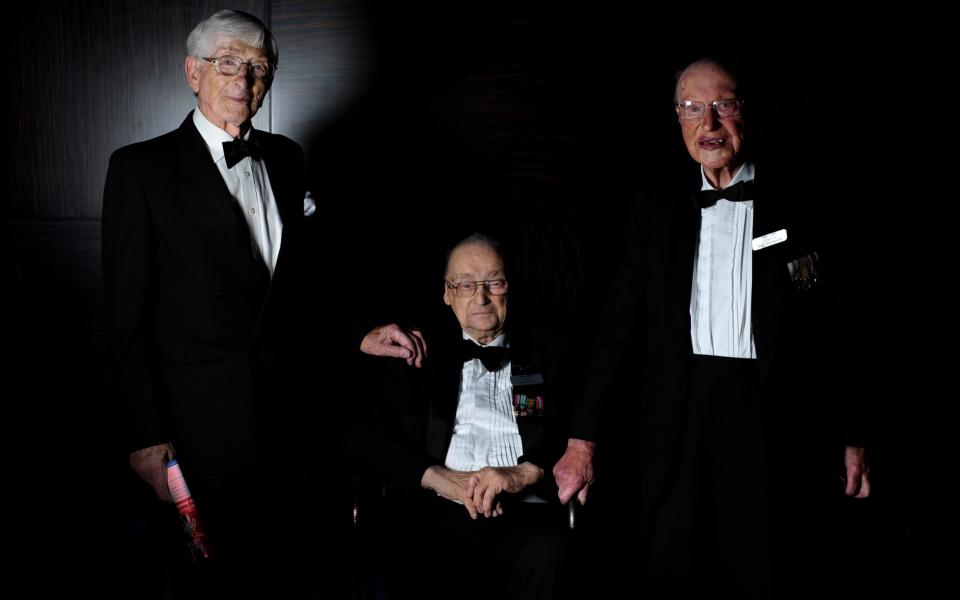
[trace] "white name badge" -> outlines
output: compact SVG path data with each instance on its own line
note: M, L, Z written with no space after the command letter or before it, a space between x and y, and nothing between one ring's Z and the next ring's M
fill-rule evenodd
M752 248L754 252L782 242L787 240L787 233L786 229L782 229L756 238L752 239Z

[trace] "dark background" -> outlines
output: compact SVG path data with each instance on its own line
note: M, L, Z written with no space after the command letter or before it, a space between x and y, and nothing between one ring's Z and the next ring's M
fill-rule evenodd
M857 566L874 574L866 589L911 585L934 521L920 500L928 471L920 436L921 400L933 394L929 380L915 375L932 369L932 360L916 343L916 322L908 316L924 304L926 274L910 267L920 235L909 212L876 211L877 200L911 199L863 185L903 167L889 105L902 91L901 35L923 35L907 18L866 30L860 20L787 7L743 27L709 7L675 6L667 18L624 2L392 2L275 0L235 4L265 20L281 44L280 70L255 125L298 140L308 153L313 193L327 228L328 256L318 257L318 276L330 278L331 296L368 310L371 318L416 318L418 307L440 303L441 247L474 229L494 226L510 243L517 308L586 333L613 265L619 211L633 190L685 161L671 105L674 73L693 58L718 51L739 54L758 84L750 100L763 143L794 156L801 185L825 177L848 190L835 216L867 239L861 247L866 280L874 287L864 301L876 402L875 499L846 507ZM31 1L9 27L12 47L2 107L7 159L0 219L4 364L2 443L8 470L2 490L7 520L0 577L2 596L25 585L72 597L100 597L152 572L134 556L152 544L143 515L150 496L127 470L114 415L103 391L103 305L99 266L99 216L107 159L116 147L154 137L176 127L196 104L182 73L185 37L197 22L223 6L212 2L55 2ZM629 506L630 484L617 483L614 463L596 492L598 504L622 511Z

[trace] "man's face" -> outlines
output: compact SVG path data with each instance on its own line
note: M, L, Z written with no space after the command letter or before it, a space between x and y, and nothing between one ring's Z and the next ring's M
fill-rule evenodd
M224 129L235 136L239 134L240 127L254 116L260 107L270 85L270 79L255 79L248 67L241 67L237 74L230 76L220 75L212 63L192 56L187 58L185 67L188 82L198 96L198 105L203 115L215 125ZM246 62L269 62L263 50L249 46L237 40L219 39L211 57L235 56Z
M734 169L739 167L743 160L741 153L744 139L744 123L742 114L726 117L718 117L711 104L717 100L727 100L736 98L736 83L731 76L719 67L708 63L691 67L681 77L678 88L678 101L701 101L707 106L702 119L683 119L678 116L685 145L693 159L707 169Z
M484 344L491 342L499 335L503 328L507 309L507 295L491 295L485 285L478 285L474 295L470 297L458 297L454 290L445 286L444 302L452 308L462 328L477 341ZM488 245L480 243L469 243L460 246L453 251L448 264L446 278L451 284L489 280L505 279L504 265L500 256Z

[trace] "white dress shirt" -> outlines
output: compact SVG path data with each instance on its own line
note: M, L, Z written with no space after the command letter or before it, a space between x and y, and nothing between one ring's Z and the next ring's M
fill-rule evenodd
M445 461L446 467L459 471L474 471L486 466L517 466L519 457L523 454L522 443L515 417L512 399L511 366L509 362L499 371L489 372L478 358L464 362L460 382L459 399L452 438ZM505 337L501 335L487 345L496 347L505 346ZM463 338L476 343L468 334L463 333Z
M235 139L224 130L211 123L198 108L194 111L194 123L207 145L213 160L217 166L230 194L240 206L246 219L250 231L252 251L263 260L272 277L279 253L282 234L282 224L265 165L262 160L254 160L248 156L242 159L231 168L227 167L222 144ZM248 140L252 131L252 127L243 138Z
M715 205L701 209L701 222L694 269L690 309L692 346L695 354L752 359L756 358L751 322L753 206L753 200L736 202L720 199ZM728 185L754 180L755 165L745 163ZM714 189L706 177L701 166L702 190Z

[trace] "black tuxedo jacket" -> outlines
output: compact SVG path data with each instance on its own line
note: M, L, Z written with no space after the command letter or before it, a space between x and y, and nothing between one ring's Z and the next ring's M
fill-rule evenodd
M423 472L432 465L443 465L450 444L459 398L459 386L463 363L458 350L462 334L458 327L447 327L441 332L426 332L430 352L422 369L414 369L395 359L369 359L383 374L381 385L366 398L355 398L355 420L346 438L347 453L359 460L361 466L375 471L407 495L418 493ZM528 461L544 469L546 477L532 490L545 499L556 499L557 487L551 474L552 467L566 449L567 421L571 397L575 390L571 348L565 336L537 328L524 329L512 328L509 332L511 365L513 380L519 375L542 375L543 385L536 390L544 396L544 414L516 417L524 451L518 462Z
M752 320L763 414L769 418L768 433L772 440L800 440L808 449L819 445L823 454L805 458L820 465L819 458L841 464L843 444L864 445L862 423L857 404L855 326L849 308L852 271L834 237L830 189L810 191L777 174L767 165L757 164L753 239L786 228L788 240L753 252ZM608 407L616 407L621 394L640 402L639 440L628 441L631 452L640 451L642 497L647 505L658 497L679 452L692 357L690 306L694 262L701 216L692 196L702 186L698 169L691 169L690 176L668 181L647 191L630 207L623 264L615 283L593 348L575 421L588 437L599 427L599 415ZM788 263L816 253L817 281L810 289L800 289L789 273ZM626 362L640 346L643 366ZM625 372L629 378L629 391L618 385ZM835 481L836 470L823 469Z
M285 137L256 131L283 226L281 246L273 278L253 250L249 230L238 203L230 196L202 138L189 115L177 131L117 150L111 158L105 187L102 225L110 383L118 401L125 407L129 448L135 449L173 440L185 469L216 474L254 466L281 445L272 442L297 438L293 398L295 363L307 357L298 341L309 327L310 278L305 276L311 254L311 220L302 213L305 188L303 155L299 145Z

